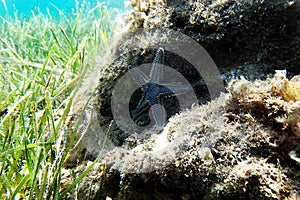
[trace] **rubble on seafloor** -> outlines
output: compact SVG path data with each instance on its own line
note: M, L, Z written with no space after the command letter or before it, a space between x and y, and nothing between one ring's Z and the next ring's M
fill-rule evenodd
M288 81L285 71L277 71L274 77L270 77L265 80L248 81L242 77L230 82L228 88L229 93L223 94L219 98L204 105L194 107L171 118L161 134L153 134L149 141L138 145L129 151L118 147L107 153L102 162L105 167L94 168L83 180L78 186L78 197L85 198L92 185L98 189L93 192L93 199L109 197L113 199L191 199L299 199L300 161L300 102L299 98L300 76L296 76ZM88 163L82 162L81 167L86 165Z

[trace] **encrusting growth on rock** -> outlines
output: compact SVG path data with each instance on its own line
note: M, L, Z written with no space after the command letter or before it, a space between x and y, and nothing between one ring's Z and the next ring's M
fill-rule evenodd
M232 94L232 98L240 105L241 105L250 111L251 110L260 111L256 108L263 108L262 112L267 112L266 114L274 119L275 122L282 124L282 128L290 128L294 133L300 137L300 76L296 76L290 80L287 79L286 71L277 71L273 79L269 78L265 81L258 80L252 83L243 78L240 80L234 80L229 83L229 88Z
M154 34L146 34L141 37L129 38L124 37L116 43L107 59L112 59L107 64L99 65L97 80L100 79L95 96L85 113L84 120L88 128L83 123L83 131L86 137L77 136L84 141L89 140L99 150L106 135L113 145L105 153L103 159L78 186L77 195L78 199L86 199L88 194L91 199L103 199L107 198L118 199L300 199L300 193L300 74L299 48L300 44L300 1L288 0L265 1L259 0L217 0L213 1L201 0L132 0L133 11L129 17L133 29L142 28L167 28L181 32L199 42L210 54L227 85L227 93L210 102L206 85L189 63L167 51L164 52L166 64L185 76L196 92L199 104L183 111L175 110L176 98L170 106L169 121L163 125L163 131L148 130L146 139L140 141L137 134L121 131L114 122L111 109L111 95L118 79L131 70L127 66L138 66L144 63L153 63L158 47L169 39L169 31L159 38ZM79 175L90 162L86 158L87 153L86 146L79 142L72 159L82 161L73 170ZM146 121L138 105L144 105L141 95L148 90L141 88L131 98L131 112ZM141 43L142 47L130 52L130 45L135 42ZM139 82L142 75L138 73L135 77ZM82 99L86 100L86 93L81 93ZM287 69L287 71L275 71L278 69ZM163 116L157 115L156 120ZM100 128L105 131L99 133ZM91 189L90 184L96 186Z
M109 197L115 199L142 199L163 197L169 199L179 198L194 199L234 199L238 198L259 199L297 199L300 191L299 185L300 171L296 168L299 164L300 138L294 126L299 123L299 101L285 101L281 93L274 93L274 87L279 87L287 81L296 85L300 85L300 76L296 76L289 80L285 77L285 71L277 71L274 77L264 80L248 81L242 77L230 83L228 89L229 93L221 95L218 99L201 106L195 106L171 118L161 134L155 134L146 142L138 145L129 151L121 148L115 148L107 154L103 161L107 164L106 178L101 180L101 191L97 194L102 198ZM83 199L88 189L82 183L79 187L79 192ZM85 183L91 181L91 177L87 176L84 180ZM102 172L98 169L94 169L93 174ZM294 93L287 88L284 93Z

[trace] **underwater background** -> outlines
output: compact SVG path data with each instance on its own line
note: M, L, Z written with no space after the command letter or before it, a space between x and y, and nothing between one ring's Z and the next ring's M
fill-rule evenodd
M99 3L108 7L108 8L112 8L123 9L124 7L124 0L111 0L107 1L99 0L91 0L87 1L83 0L68 0L64 1L58 0L1 0L0 5L0 16L7 16L7 14L11 16L13 16L16 10L18 14L18 15L22 17L31 16L33 10L34 11L39 11L44 14L48 14L47 12L47 8L48 8L51 14L51 16L58 16L59 14L59 10L64 12L64 14L71 13L74 8L76 7L76 3L78 3L79 7L83 2L90 3L91 7L95 6Z

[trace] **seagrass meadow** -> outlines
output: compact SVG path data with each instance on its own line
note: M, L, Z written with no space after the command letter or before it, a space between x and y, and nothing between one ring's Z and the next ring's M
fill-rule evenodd
M67 143L64 134L64 128L73 98L85 73L93 69L94 65L93 58L102 54L106 47L107 39L111 37L117 26L114 20L118 10L106 7L102 4L93 5L89 3L75 1L73 10L67 13L57 7L54 8L59 15L53 16L51 11L47 9L43 12L36 10L23 16L17 9L11 14L2 12L0 19L0 199L62 199L67 192L73 190L81 179L91 168L87 168L81 176L72 176L72 184L62 190L61 174L65 159L72 144L72 140ZM8 2L2 1L3 7L9 10Z

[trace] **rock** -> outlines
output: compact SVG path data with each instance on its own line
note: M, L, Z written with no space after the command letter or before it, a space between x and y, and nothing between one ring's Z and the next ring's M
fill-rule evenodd
M299 4L292 1L280 0L275 2L271 1L251 0L233 1L229 0L209 1L144 1L133 1L135 10L132 15L133 29L141 27L148 28L161 28L166 27L183 33L199 42L208 52L217 66L219 71L227 82L242 75L251 80L264 78L269 74L274 73L276 69L287 69L292 76L300 73L300 28L300 13ZM99 124L106 131L113 118L111 108L112 107L110 98L118 80L127 73L129 65L138 66L144 63L152 63L157 49L172 36L167 30L164 37L149 33L135 38L124 36L114 47L118 50L111 54L112 62L109 66L105 66L98 88L97 109ZM165 64L172 67L186 78L193 87L199 103L204 103L210 100L206 79L205 83L190 64L178 56L165 51ZM115 145L121 146L132 133L121 131L113 121L109 137ZM132 111L138 104L144 93L138 89L132 96L130 107ZM166 114L168 118L178 112L176 99L169 99L171 107L164 106L168 110L174 111ZM138 124L150 124L149 106L144 115L134 121ZM137 42L142 43L133 51L132 44Z
M92 170L93 177L101 173L101 181L97 181L91 198L138 199L271 199L299 198L299 157L300 153L299 140L299 83L300 63L300 7L299 1L281 0L271 1L253 0L179 1L157 0L132 0L134 11L129 19L133 23L132 32L142 27L164 30L164 34L150 32L134 37L124 34L112 47L96 75L89 79L78 96L86 102L85 89L90 93L94 88L96 92L85 110L82 105L82 101L78 99L79 104L74 103L73 110L79 105L83 115L84 123L80 125L79 141L72 152L70 162L94 159L99 153L105 156L103 160L107 167ZM130 70L129 65L136 66L146 63L152 64L160 47L165 48L164 62L183 75L193 89L199 104L179 112L177 98L167 98L169 103L163 105L173 112L165 112L169 121L162 129L149 128L144 134L122 130L116 122L112 109L112 95L119 82ZM187 44L189 40L184 37L172 38L172 30L179 31L194 39L206 49L218 67L219 77L214 74L209 80L195 69L189 61L169 51L180 47L167 42L171 38ZM216 99L211 98L209 88L219 79L225 81L229 91ZM140 88L131 95L129 110L136 108L144 94ZM148 123L149 119L150 105L143 114L135 116L135 123ZM84 184L95 181L87 175L79 187L80 195L83 199L88 190ZM123 81L124 89L134 87L133 81ZM289 73L279 72L271 78L276 69L288 69ZM186 54L195 55L197 50L190 48ZM126 101L125 91L123 96L119 96L119 101ZM98 151L109 142L105 151ZM99 84L94 83L100 78Z
M133 22L132 30L141 27L151 28L156 27L161 30L165 27L177 30L198 41L208 52L216 64L223 79L227 82L242 75L251 80L262 79L279 68L288 69L289 76L300 74L300 58L299 54L300 46L300 9L299 2L284 0L273 1L249 0L233 1L229 0L207 1L165 1L161 0L145 1L140 0L132 2L134 9L131 18ZM146 63L152 63L158 48L163 44L169 44L167 39L173 36L166 28L164 36L155 34L145 34L138 37L129 37L130 33L120 37L112 46L108 54L99 65L100 71L96 71L97 76L90 78L88 86L83 88L87 90L97 87L97 96L91 104L98 121L98 125L109 138L114 145L121 146L132 133L121 131L113 119L111 100L112 93L119 79L128 72L128 65L137 66ZM189 62L165 50L165 64L172 67L186 78L193 88L200 104L204 103L210 100L207 86L208 82L202 78ZM168 98L168 106L167 119L178 112L178 103L175 98ZM137 90L132 96L130 107L131 111L137 106L143 94L142 90ZM145 113L136 118L135 123L149 124L151 120L148 107ZM91 108L85 116L85 124L89 124L86 119L90 118ZM76 160L78 156L74 152L72 161ZM86 152L83 144L79 152ZM100 78L99 85L93 83ZM82 92L79 96L86 101ZM137 42L139 46L132 47ZM188 53L192 54L192 47ZM75 101L74 108L78 107ZM182 37L177 39L185 41ZM167 100L162 98L161 101Z
M295 75L299 74L300 55L300 39L300 5L299 1L289 0L264 1L262 0L241 0L237 1L229 0L216 0L212 1L200 0L179 0L175 1L167 0L154 0L148 3L148 0L134 0L133 3L134 11L129 19L133 21L135 27L153 28L154 27L164 27L179 31L198 41L210 54L222 73L246 64L260 63L260 67L264 67L265 73L270 73L277 69L286 69Z
M286 81L300 85L300 76L296 76L292 80L288 80L283 76L284 72L278 72L275 76L264 81L259 80L252 82L243 79L231 81L228 93L205 105L194 107L171 118L161 134L153 133L150 140L133 148L129 151L123 148L116 148L108 153L104 160L107 167L98 197L103 199L107 196L114 199L228 199L273 199L298 198L300 190L299 185L300 172L296 162L300 154L300 138L293 128L294 124L299 122L299 114L300 106L299 101L285 101L279 93L274 92L273 88L278 86ZM292 118L295 122L277 120L283 117L287 119ZM291 157L291 151L297 158Z

